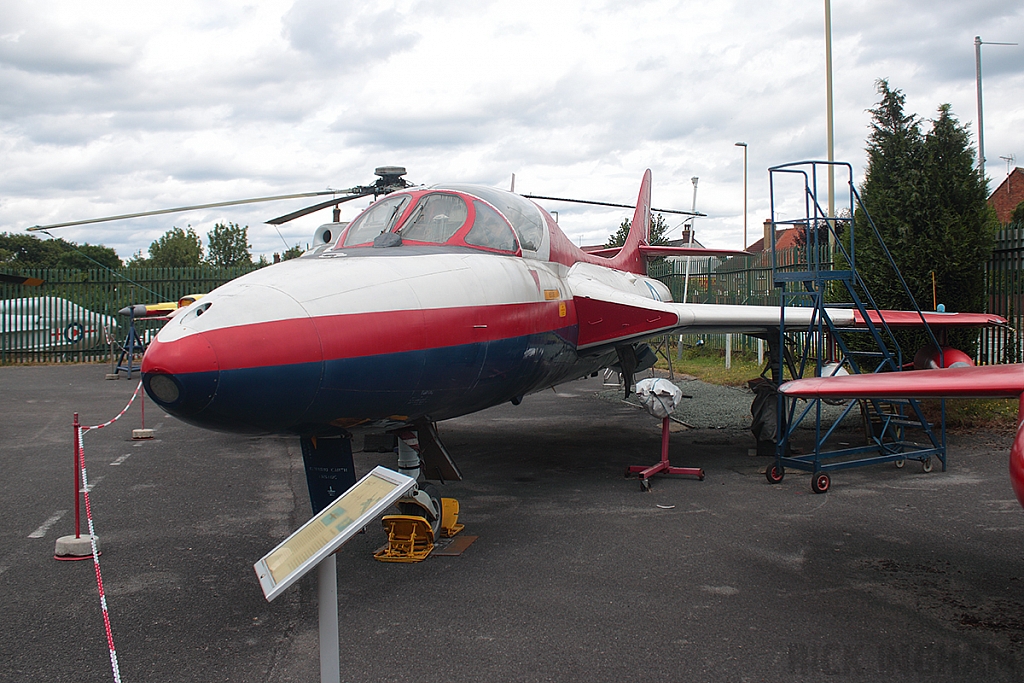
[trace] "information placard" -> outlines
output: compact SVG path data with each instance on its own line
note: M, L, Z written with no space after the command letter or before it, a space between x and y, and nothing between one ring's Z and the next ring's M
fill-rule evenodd
M356 534L369 522L381 514L416 484L414 479L383 467L378 466L253 565L266 598L270 601Z

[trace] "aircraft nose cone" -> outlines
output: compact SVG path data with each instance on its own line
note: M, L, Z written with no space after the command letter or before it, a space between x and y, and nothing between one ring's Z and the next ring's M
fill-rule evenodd
M209 405L216 393L219 381L220 365L215 351L203 333L196 333L170 342L154 340L145 353L142 364L143 384L151 398L170 413L182 417L187 417L197 414Z
M317 328L301 304L289 292L250 280L239 279L203 299L203 303L172 319L160 332L143 357L143 380L148 393L167 412L199 427L243 433L305 431L306 413L318 392L322 374L323 356Z

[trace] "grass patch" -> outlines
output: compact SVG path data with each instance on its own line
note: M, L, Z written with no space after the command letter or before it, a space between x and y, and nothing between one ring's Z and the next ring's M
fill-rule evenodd
M946 423L948 431L959 432L966 432L978 429L1013 430L1017 427L1018 399L986 399L960 398L958 399L946 399ZM921 401L923 411L927 419L932 422L938 422L941 413L940 402L937 398Z
M726 370L724 352L713 350L685 350L682 359L678 360L673 349L672 354L672 365L675 373L692 375L705 382L719 385L745 387L748 380L758 377L763 369L756 361L756 355L748 356L744 354L734 353L731 360L731 368ZM665 359L660 357L655 367L668 371L668 365Z
M764 368L757 363L756 355L733 353L730 370L725 368L724 352L716 349L685 349L681 360L677 360L675 348L671 352L674 373L693 375L703 382L726 386L745 387L748 380L759 376ZM1017 424L1018 399L986 399L960 398L946 400L946 420L947 430L961 433L979 429L1014 430ZM930 422L937 423L941 415L940 401L935 399L921 401L923 412ZM655 367L668 371L668 363L660 356Z

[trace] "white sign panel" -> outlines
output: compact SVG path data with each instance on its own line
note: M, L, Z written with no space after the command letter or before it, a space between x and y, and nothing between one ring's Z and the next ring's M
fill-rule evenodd
M378 466L256 563L254 567L266 599L270 601L356 534L369 522L381 514L416 484L414 479L388 469Z

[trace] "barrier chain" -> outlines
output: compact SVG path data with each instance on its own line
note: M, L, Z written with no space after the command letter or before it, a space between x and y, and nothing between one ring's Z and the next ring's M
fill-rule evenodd
M88 481L85 461L83 436L87 431L101 429L120 419L129 409L142 388L141 380L128 403L120 413L110 420L102 424L91 426L78 426L76 434L77 463L81 476L81 481L95 572L108 645L114 683L121 683L119 668L101 572L94 522L92 514Z

